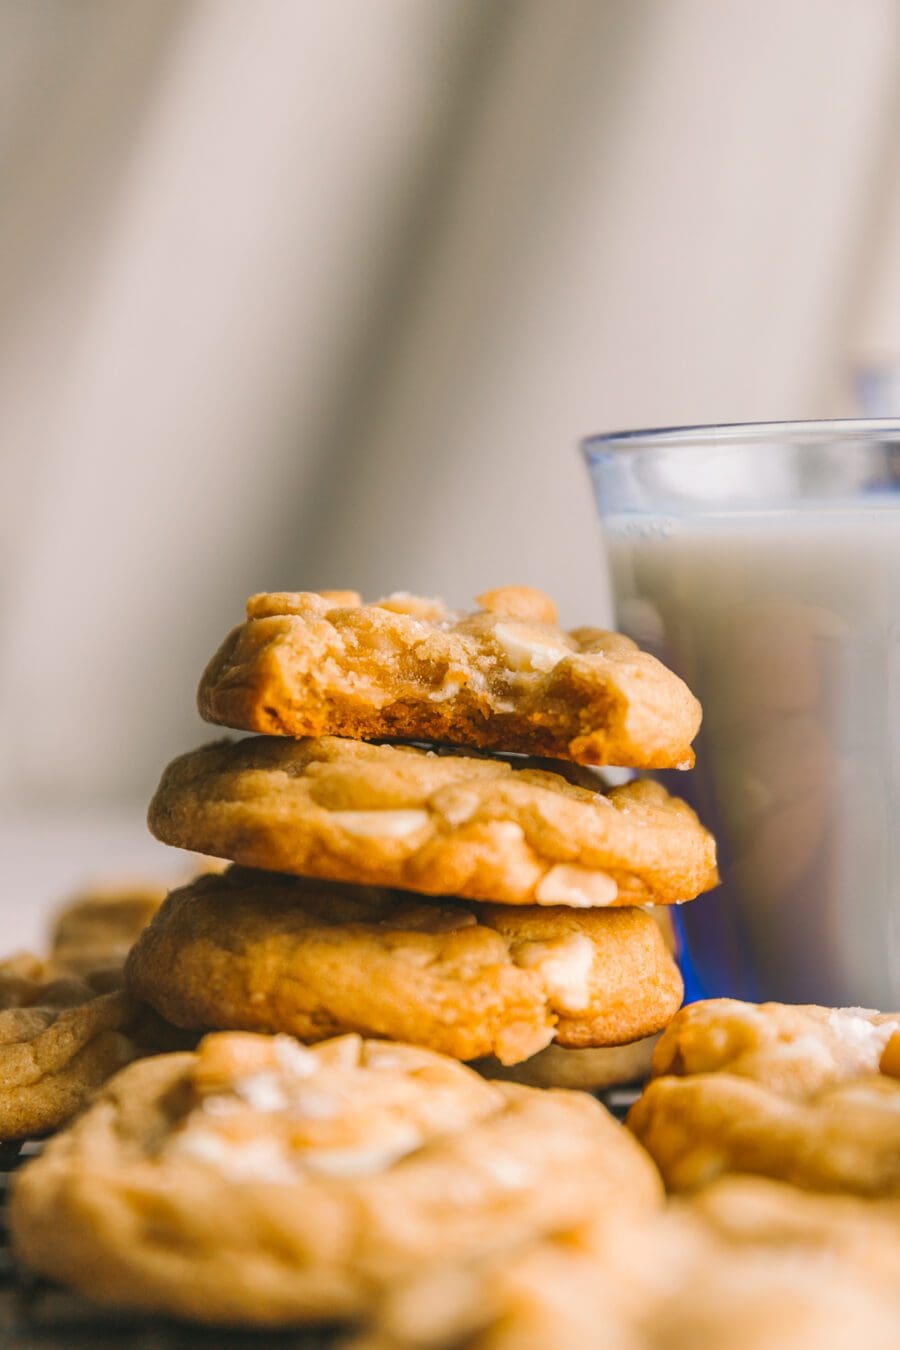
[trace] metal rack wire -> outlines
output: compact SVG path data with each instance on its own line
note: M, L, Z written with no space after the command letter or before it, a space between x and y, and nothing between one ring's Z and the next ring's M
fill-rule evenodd
M327 1350L335 1344L335 1335L323 1330L262 1334L192 1327L142 1315L103 1309L44 1281L34 1280L16 1268L10 1253L5 1215L10 1184L16 1170L41 1148L40 1142L0 1143L0 1350L119 1350L126 1345L132 1350ZM597 1095L612 1113L621 1119L638 1095L638 1088L613 1088Z

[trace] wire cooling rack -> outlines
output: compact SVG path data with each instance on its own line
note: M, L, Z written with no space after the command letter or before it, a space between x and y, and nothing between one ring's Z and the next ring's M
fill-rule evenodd
M40 1150L40 1142L0 1143L0 1350L119 1350L126 1345L131 1350L327 1350L335 1345L336 1335L327 1331L297 1331L281 1333L230 1332L219 1328L206 1329L149 1317L100 1308L50 1283L33 1279L17 1269L10 1254L6 1221L6 1204L14 1172ZM615 1088L596 1095L620 1120L640 1093L638 1088Z

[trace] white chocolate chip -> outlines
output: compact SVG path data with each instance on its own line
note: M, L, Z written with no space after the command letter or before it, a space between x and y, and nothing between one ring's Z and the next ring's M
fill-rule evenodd
M393 1143L379 1147L364 1147L344 1149L320 1149L304 1151L301 1156L303 1164L308 1170L332 1177L353 1178L371 1175L384 1170L403 1157L421 1147L422 1135L416 1130L411 1128Z
M787 1040L779 1040L766 1049L774 1058L783 1063L792 1061L805 1067L815 1067L827 1071L834 1066L834 1056L831 1049L824 1043L820 1035L810 1033Z
M213 1117L221 1117L232 1116L242 1110L242 1106L233 1095L221 1094L216 1094L203 1098L200 1107L202 1112Z
M543 672L550 671L560 660L572 654L570 648L561 643L551 641L543 630L522 623L508 622L495 625L493 635L503 649L508 663L513 670Z
M214 1167L233 1182L265 1182L277 1184L295 1182L298 1176L282 1147L275 1138L268 1136L236 1142L216 1131L190 1127L173 1141L170 1152L202 1162Z
M405 591L396 591L376 603L377 607L408 615L422 622L439 624L453 618L443 601L437 598L417 596Z
M331 818L335 824L348 833L359 837L375 839L401 839L416 833L428 824L429 818L428 812L420 809L388 809L384 810L347 810L331 812Z
M828 1015L828 1024L847 1048L858 1053L860 1058L860 1068L876 1069L882 1052L896 1027L887 1023L875 1024L865 1015L866 1010L853 1008L831 1010Z
M590 977L594 959L594 948L590 940L582 934L573 933L564 938L524 943L513 953L516 964L523 968L537 970L544 983L551 1002L563 1013L577 1013L587 1008L591 1000Z
M433 800L433 804L443 818L452 826L459 826L469 821L479 808L481 801L480 795L475 791L462 787L452 787L443 791L437 800Z
M492 835L495 841L504 842L511 846L521 843L525 839L525 834L521 825L514 821L494 821L492 825Z
M446 680L444 684L437 690L430 693L428 696L431 701L438 703L445 701L458 695L462 687L461 683L455 680Z
M291 1095L288 1105L291 1116L312 1120L328 1120L336 1118L340 1112L340 1103L334 1094L312 1087L306 1086L294 1091Z
M600 907L612 904L617 899L618 887L616 881L605 872L591 869L574 864L556 864L543 876L535 891L535 902L542 905L564 905L575 908Z
M480 1164L490 1175L493 1180L503 1188L513 1190L522 1188L532 1184L534 1180L534 1173L533 1169L520 1160L500 1154L497 1154L480 1160Z
M292 1037L284 1034L278 1034L273 1039L273 1050L281 1068L294 1077L305 1078L314 1075L320 1068L320 1062L315 1054Z
M282 1078L273 1071L263 1071L234 1080L233 1092L244 1102L256 1110L263 1113L283 1110L289 1103L285 1092Z

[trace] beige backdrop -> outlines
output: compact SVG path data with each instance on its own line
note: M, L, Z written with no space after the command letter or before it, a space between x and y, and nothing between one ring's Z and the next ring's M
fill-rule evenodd
M8 0L0 4L0 288L0 444L3 448L0 710L0 789L8 814L128 806L134 822L166 758L204 736L191 702L203 662L253 589L320 586L441 591L460 603L485 586L524 580L557 592L567 619L606 617L599 539L576 443L582 433L637 424L833 415L849 408L855 362L897 360L898 5L890 0L206 0Z

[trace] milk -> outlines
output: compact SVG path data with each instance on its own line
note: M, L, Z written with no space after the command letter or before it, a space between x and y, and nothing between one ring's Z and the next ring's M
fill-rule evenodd
M701 993L900 1008L900 510L886 495L861 505L819 510L726 512L687 518L633 515L604 518L619 627L681 674L704 704L695 772L665 775L668 787L689 800L718 837L724 887L679 911Z

